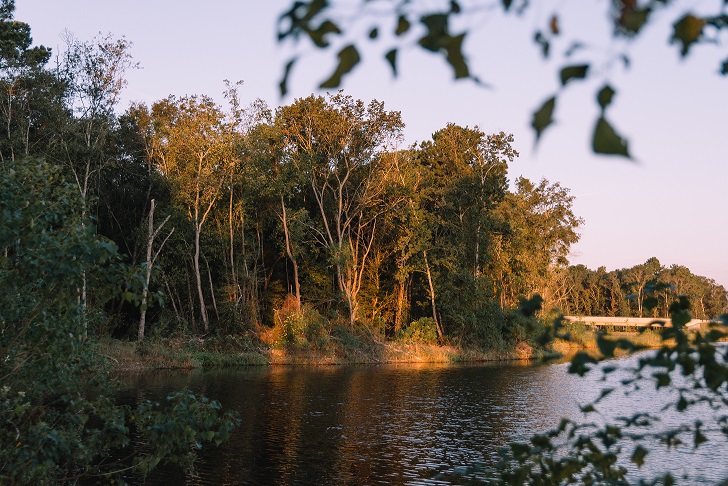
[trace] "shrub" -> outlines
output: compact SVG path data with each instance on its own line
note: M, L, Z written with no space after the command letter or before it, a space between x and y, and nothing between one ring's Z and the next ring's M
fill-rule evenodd
M396 337L398 341L409 344L438 344L438 336L436 324L432 318L424 317L410 323L410 324L399 331Z

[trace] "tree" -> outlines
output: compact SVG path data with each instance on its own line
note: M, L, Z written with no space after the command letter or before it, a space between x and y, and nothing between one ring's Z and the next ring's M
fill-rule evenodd
M74 175L80 193L87 206L91 188L91 178L98 174L107 161L108 155L104 152L107 148L109 134L115 122L114 109L126 84L125 71L136 67L129 52L131 44L123 38L117 39L110 35L102 36L87 42L82 42L74 38L70 33L66 33L66 48L57 69L57 74L67 88L65 95L67 104L75 113L75 123L60 128L65 134L63 141L64 148L62 158L67 163Z
M187 211L194 228L194 250L193 261L202 322L205 332L209 327L209 319L205 303L200 266L201 247L200 240L202 230L228 179L234 158L234 144L230 131L226 128L224 115L220 108L208 97L191 96L178 99L172 96L154 104L149 116L142 117L149 125L140 127L149 138L151 161L174 185L174 193L178 201Z
M624 275L628 288L633 289L633 300L636 302L638 317L643 317L644 308L644 304L646 297L645 292L648 284L657 284L656 280L659 273L662 269L662 266L657 258L652 257L643 264L633 267L625 272Z
M52 484L89 481L107 482L134 471L144 474L162 462L190 466L194 448L203 443L218 443L227 438L236 421L233 415L220 413L220 404L183 392L169 396L166 406L144 400L135 410L115 402L118 391L110 374L108 359L99 351L93 332L102 324L102 312L88 312L76 296L82 274L107 300L121 292L126 271L112 242L95 234L88 218L82 220L83 201L75 187L64 179L62 168L37 159L18 159L4 162L0 170L0 249L0 342L2 386L0 392L0 480L3 484ZM105 300L96 302L101 309Z
M51 54L51 50L42 46L33 47L28 24L13 20L14 2L10 0L3 0L0 9L0 117L3 135L0 139L0 160L13 159L17 156L43 155L51 135L44 133L44 126L52 125L51 120L60 113L65 113L65 108L60 101L64 90L62 83L45 68Z
M153 267L165 243L174 232L173 227L156 250L154 252L154 242L162 229L169 220L171 215L167 216L162 223L155 228L154 220L155 206L155 199L150 200L150 206L148 218L148 229L146 247L146 258L144 263L145 273L140 305L140 312L141 312L138 329L138 341L143 341L145 333L146 314L148 305L149 290Z
M545 59L553 57L556 50L563 51L558 72L562 88L534 111L532 124L537 140L554 121L553 116L561 92L579 80L591 77L607 79L596 94L599 110L592 137L592 148L595 153L630 157L627 141L614 129L606 116L606 112L616 92L609 79L619 67L627 70L630 66L629 46L646 31L648 26L667 16L672 21L672 34L667 43L676 44L682 57L688 56L697 45L719 45L728 30L728 17L724 2L715 0L701 13L683 10L675 0L612 0L596 4L597 8L605 8L604 18L612 37L609 50L602 47L604 40L568 36L560 17L569 13L560 5L549 6L526 0L505 0L490 2L484 0L427 2L404 0L377 2L362 0L355 5L344 1L306 0L293 2L279 17L278 42L304 43L327 52L336 51L338 62L334 72L321 83L319 89L339 88L344 77L352 72L369 50L363 45L370 42L397 76L400 57L411 46L436 54L449 64L455 78L484 84L468 61L464 46L469 34L501 16L524 16L533 13L534 43ZM281 93L286 94L291 71L305 54L295 54L286 64L280 86ZM728 57L718 64L721 75L728 75ZM583 61L573 61L572 56L576 52Z
M288 155L299 170L306 174L319 214L321 226L317 231L319 242L326 249L335 269L338 288L346 302L351 324L355 323L359 307L358 296L367 260L375 238L377 219L386 210L380 204L383 187L378 181L377 171L383 168L378 162L384 148L391 148L398 138L403 125L398 112L384 111L384 104L375 100L368 105L341 93L325 97L310 96L280 110L276 116L287 146Z
M566 267L570 246L578 241L579 236L576 231L583 221L572 212L573 197L566 188L561 187L559 183L551 184L543 178L537 185L523 177L516 180L517 192L508 194L498 209L500 218L508 224L507 238L498 238L498 258L493 261L494 266L491 271L500 277L501 301L503 305L514 305L518 296L529 296L536 292L548 296L549 290L547 285L549 273L556 267Z

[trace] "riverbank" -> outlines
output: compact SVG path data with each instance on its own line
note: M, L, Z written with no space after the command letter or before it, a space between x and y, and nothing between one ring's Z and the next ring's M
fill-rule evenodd
M180 338L148 341L141 345L134 342L111 339L103 340L100 344L101 353L108 357L116 371L141 371L159 369L185 369L272 365L328 365L406 363L453 363L542 359L560 357L561 353L553 349L537 349L525 343L520 343L511 350L485 350L470 346L442 345L415 343L386 342L375 340L351 342L333 342L325 348L270 347L239 336L206 338Z
M522 342L509 349L482 349L477 347L452 344L444 345L381 340L371 336L348 335L333 337L322 344L294 345L269 345L257 339L254 334L234 336L184 337L165 339L150 339L141 345L136 342L111 339L102 340L100 344L101 353L109 358L116 371L140 371L158 369L183 369L278 365L324 365L410 363L455 363L497 361L534 360L557 358L582 350L597 350L596 333L585 328L570 326L571 341L556 340L544 348L538 348ZM610 339L630 339L637 347L654 348L661 346L660 332L648 331L641 333L628 332L610 333Z

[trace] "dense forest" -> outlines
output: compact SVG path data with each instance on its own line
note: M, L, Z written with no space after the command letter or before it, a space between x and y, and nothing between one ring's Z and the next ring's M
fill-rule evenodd
M567 256L583 221L572 212L573 195L557 183L519 178L508 185L507 168L518 156L512 136L449 124L426 141L402 148L402 118L378 101L366 103L341 93L303 98L273 110L260 100L242 107L237 84L228 83L223 107L207 95L171 96L147 106L137 102L122 112L119 102L127 70L135 68L128 41L106 36L83 42L69 36L64 51L51 63L49 49L32 47L29 36L3 47L0 111L3 133L0 143L3 171L33 171L43 183L69 185L75 188L72 205L80 220L123 256L124 292L109 298L107 289L80 273L78 287L83 305L109 316L100 332L118 337L167 336L182 333L260 333L292 317L368 329L382 337L393 337L421 318L436 330L438 338L498 345L513 338L508 312L523 298L540 293L547 309L560 309L569 314L666 316L668 304L678 294L692 297L697 317L713 317L726 310L726 289L677 265L664 269L655 258L629 269L610 272L568 266ZM29 198L44 191L35 184L24 187Z

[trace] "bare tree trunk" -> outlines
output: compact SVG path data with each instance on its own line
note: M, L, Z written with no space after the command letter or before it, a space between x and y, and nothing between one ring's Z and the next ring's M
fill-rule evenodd
M299 271L297 261L292 251L287 221L287 212L283 196L281 194L281 202L282 214L281 218L283 226L285 239L286 252L293 266L294 276L294 287L297 309L300 309L301 305L301 295L299 277Z
M209 329L209 321L205 304L201 280L200 263L200 235L201 229L196 220L195 229L195 242L194 265L197 288L200 305L200 311L203 322L204 331L207 332Z
M398 288L396 306L394 328L395 335L403 326L403 322L405 318L404 306L405 302L406 292L406 284L404 280L398 284Z
M164 283L168 293L169 294L173 309L177 318L180 322L184 322L184 317L182 314L182 308L183 308L182 304L181 299L178 294L177 299L179 302L179 307L175 299L175 295L172 290L169 284L168 278L164 277Z
M151 202L148 220L148 234L146 255L145 268L145 283L142 291L141 308L140 306L141 312L138 329L138 341L143 341L145 332L147 301L149 284L151 277L152 253L152 249L154 237L154 217L155 201L153 198Z
M231 280L231 284L233 288L232 295L232 300L237 303L238 299L238 294L239 288L237 278L237 274L234 256L234 238L233 215L233 177L231 172L229 210L229 228L230 250Z
M215 311L216 318L219 322L219 314L218 309L216 304L216 300L214 291L213 282L211 275L211 271L210 268L209 263L206 257L204 257L205 259L208 276L211 294L212 299L213 303L213 307Z
M428 262L426 250L423 250L423 254L429 286L431 301L432 312L433 320L435 322L439 340L443 340L444 334L442 328L437 315L435 299L435 291L431 275L430 267Z
M174 227L170 232L160 246L157 252L153 253L153 245L155 238L169 220L170 216L168 215L159 227L155 231L154 223L155 199L152 199L149 212L148 237L147 241L145 282L143 287L141 305L141 312L138 331L138 341L143 341L145 330L146 312L148 304L148 291L152 272L152 268L162 248L174 231Z
M475 251L474 279L477 279L480 275L480 257L479 253L480 249L480 240L481 224L479 221L476 232Z

